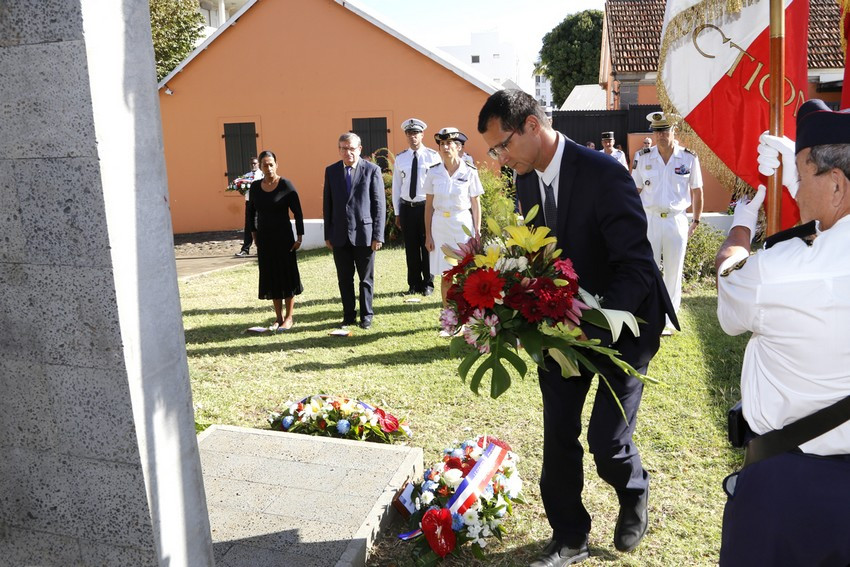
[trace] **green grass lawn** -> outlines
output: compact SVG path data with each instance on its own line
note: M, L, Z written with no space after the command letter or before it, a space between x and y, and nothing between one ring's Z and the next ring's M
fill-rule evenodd
M484 432L507 440L519 457L528 505L517 505L505 525L509 533L503 542L488 546L486 565L527 565L551 534L537 490L542 456L542 405L534 371L524 379L515 378L511 389L497 400L474 395L457 375L457 359L449 358L449 341L438 336L439 292L417 304L404 304L401 292L407 289L403 249L380 250L376 261L375 320L371 330L353 329L353 337L341 338L327 335L342 318L332 256L324 250L303 253L299 265L305 290L296 300L294 329L275 335L245 335L246 327L273 322L272 302L257 300L257 272L255 263L181 282L180 287L196 421L202 426L214 423L267 428L266 415L290 400L321 392L339 394L375 403L408 420L414 435L410 442L423 448L426 466L440 457L443 447ZM725 438L725 412L738 397L738 375L746 338L725 336L715 317L716 294L708 287L687 290L680 315L685 331L664 341L648 372L664 382L664 386L646 386L635 437L651 479L650 531L635 553L619 554L611 543L618 504L613 490L596 476L590 454L585 458L585 502L594 520L590 543L592 557L583 565L715 565L718 556L724 496L720 481L740 464L741 453L730 448ZM408 544L394 539L405 527L400 521L378 539L368 565L410 565ZM447 565L481 565L468 556Z

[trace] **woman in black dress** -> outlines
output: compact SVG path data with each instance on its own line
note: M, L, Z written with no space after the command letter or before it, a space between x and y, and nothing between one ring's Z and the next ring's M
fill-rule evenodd
M289 329L293 326L294 297L303 291L297 264L296 251L300 248L304 231L303 215L298 194L290 181L277 175L277 159L273 152L266 150L259 155L260 166L265 177L252 183L249 200L249 223L257 248L259 272L259 299L272 299L277 320L269 329L273 331ZM293 235L290 219L290 210L295 221L297 240ZM285 301L285 317L282 309Z

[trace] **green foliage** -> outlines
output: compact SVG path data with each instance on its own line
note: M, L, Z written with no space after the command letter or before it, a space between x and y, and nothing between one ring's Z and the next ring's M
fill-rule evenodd
M195 43L201 36L204 28L203 17L199 11L197 1L189 0L150 0L151 29L156 63L157 81L161 80L169 73L194 49Z
M576 84L596 84L598 80L602 35L603 13L598 10L586 10L568 16L550 32L544 36L540 56L541 60L539 67L552 80L553 98L558 104L563 102Z
M487 167L482 167L477 170L485 193L479 197L482 211L482 224L481 229L482 239L486 241L492 235L485 219L491 218L495 219L500 227L513 223L515 207L514 200L514 189L509 185L510 175L495 171Z
M721 245L725 239L725 235L720 231L706 224L700 224L688 240L683 272L683 281L689 283L697 283L703 280L714 280L716 274L715 269L715 257Z

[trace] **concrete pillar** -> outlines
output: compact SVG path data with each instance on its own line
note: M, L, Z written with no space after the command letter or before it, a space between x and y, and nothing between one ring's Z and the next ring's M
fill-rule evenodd
M135 0L0 0L0 565L70 566L214 565L194 424L173 253L164 159L147 2Z
M219 20L218 27L222 26L227 20L227 15L226 8L224 0L219 0L218 5L218 10Z

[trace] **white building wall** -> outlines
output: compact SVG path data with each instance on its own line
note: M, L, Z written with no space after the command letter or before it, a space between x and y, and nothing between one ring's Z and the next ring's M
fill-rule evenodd
M518 55L516 50L512 44L500 41L498 32L485 32L481 33L472 33L470 43L466 45L444 46L439 48L489 79L497 88L501 88L502 83L506 80L511 80L528 92L531 92L531 62L522 61Z

